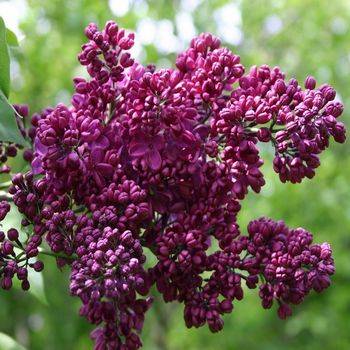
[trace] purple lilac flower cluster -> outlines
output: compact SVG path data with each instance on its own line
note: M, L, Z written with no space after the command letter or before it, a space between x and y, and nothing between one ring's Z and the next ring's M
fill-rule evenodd
M74 78L75 90L71 106L60 105L33 116L28 134L33 141L32 171L25 175L16 175L9 190L18 209L24 216L22 224L29 233L21 242L15 230L1 234L0 275L3 288L8 289L16 272L25 290L29 285L26 268L30 266L38 271L44 268L40 260L31 262L40 252L40 245L48 245L59 266L69 265L71 269L70 292L82 300L81 315L97 327L92 333L96 349L136 349L141 347L140 333L146 312L151 305L150 288L154 284L166 302L177 301L184 304L184 316L187 327L199 327L207 324L213 333L221 330L224 323L222 315L233 311L233 303L244 296L243 284L252 289L257 288L264 308L270 308L275 300L279 304L278 315L283 319L291 314L290 304L299 304L312 289L319 292L328 287L334 270L331 248L327 243L313 244L311 234L303 229L288 229L283 222L263 218L252 221L248 227L248 235L242 234L236 221L241 202L250 189L258 193L265 183L261 168L263 162L259 153L259 142L270 142L275 152L273 166L282 181L300 182L304 177L312 178L319 163L318 155L327 148L331 137L338 142L345 142L345 130L343 124L337 121L344 107L335 100L335 91L327 84L317 88L314 78L307 77L304 90L295 79L287 80L279 68L253 67L246 73L239 57L221 46L219 39L208 33L202 34L191 41L189 48L177 57L176 68L156 70L154 66L144 66L134 61L129 52L134 42L134 35L128 33L113 22L108 22L101 32L94 23L84 30L89 42L83 46L78 58L89 74L89 79ZM0 202L0 219L4 218L10 208L6 202ZM154 254L157 262L152 266L146 257Z
M312 235L304 229L300 228L291 230L285 225L283 221L275 222L265 218L252 221L248 226L249 238L247 242L247 250L251 257L247 259L249 265L248 270L251 274L258 273L262 275L264 279L264 283L260 285L260 290L259 295L262 300L262 304L264 308L271 308L273 300L277 300L279 304L278 315L283 319L292 314L292 312L288 304L300 304L312 288L319 293L330 285L330 280L329 276L335 272L331 248L328 243L318 244L312 244Z

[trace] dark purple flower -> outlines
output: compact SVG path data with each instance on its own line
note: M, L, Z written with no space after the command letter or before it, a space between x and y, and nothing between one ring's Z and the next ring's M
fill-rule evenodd
M234 311L234 304L244 298L244 285L251 289L257 288L264 309L277 304L279 317L285 319L292 314L291 305L299 305L311 291L321 292L331 284L330 277L335 271L331 248L328 243L314 244L311 233L301 228L290 229L281 221L262 218L249 222L247 236L241 233L237 220L242 201L251 189L258 193L264 185L260 142L270 142L275 152L273 166L282 181L300 182L305 177L312 178L320 164L319 155L328 147L332 138L337 142L345 142L345 127L338 119L343 111L342 103L335 101L336 91L328 85L317 87L314 77L306 78L304 90L294 78L287 81L279 67L254 66L245 72L239 56L220 46L220 40L207 32L193 39L188 49L177 56L175 69L157 69L152 65L145 67L133 60L129 51L135 37L110 20L102 31L93 23L84 30L88 40L78 58L87 71L89 79L77 77L73 80L75 89L70 106L59 105L32 116L29 130L17 119L22 134L32 141L32 149L25 150L25 159L32 162L30 173L14 175L8 192L23 218L22 224L30 234L22 238L16 227L0 234L0 286L10 290L13 278L19 278L23 290L29 290L28 269L43 270L44 264L37 257L43 244L49 247L59 267L70 266L70 292L81 299L80 314L97 327L91 334L96 349L139 349L142 345L140 338L146 312L151 306L150 288L154 285L166 302L177 301L184 305L184 319L187 327L208 326L213 333L224 327L223 315ZM0 142L0 173L11 171L5 162L17 153L17 145ZM0 220L4 219L11 207L5 200L0 205ZM27 108L16 106L17 113L27 116ZM147 269L145 250L153 257L147 262Z
M134 137L134 139L130 143L130 155L135 158L139 158L143 159L150 168L155 171L160 169L162 163L162 159L160 153L164 146L164 140L163 136L159 135L151 136L141 133Z

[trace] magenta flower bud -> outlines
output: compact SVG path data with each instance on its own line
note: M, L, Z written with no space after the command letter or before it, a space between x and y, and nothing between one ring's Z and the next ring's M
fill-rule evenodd
M76 84L75 88L76 92L83 94L87 92L87 86L86 82L80 82Z
M324 95L326 100L329 101L335 100L334 99L336 95L336 92L335 91L332 87L329 86L325 88L325 95Z
M283 319L283 320L287 318L292 315L292 311L290 307L286 304L281 304L278 309L278 314L279 318Z
M330 258L332 254L332 250L330 245L327 243L322 243L321 246L321 251L320 258L323 259L328 259Z
M73 152L69 154L67 158L67 166L72 169L77 169L79 167L80 161L79 156L74 152Z
M1 221L5 218L7 214L10 210L11 209L10 204L6 201L1 201L0 204L0 221Z
M87 288L90 288L94 286L95 282L92 280L90 279L86 281L85 282L84 286Z
M6 155L9 157L15 157L17 154L17 148L13 145L9 145L6 150Z
M112 266L116 265L118 261L118 257L117 259L116 255L112 255L109 259L109 263L110 262Z
M25 291L29 290L30 288L30 284L28 280L23 280L21 284L22 289Z
M118 26L115 22L111 21L108 21L106 24L105 29L106 33L111 37L115 36L118 32Z
M4 276L1 282L1 286L4 290L8 290L11 289L12 285L12 279L9 277L5 276L5 278Z
M27 279L28 274L28 270L27 269L22 267L23 268L19 268L17 271L17 276L19 280L23 280Z
M44 269L44 265L42 261L39 260L37 261L33 264L33 267L36 272L40 272Z
M104 254L103 251L99 250L97 250L96 252L95 250L94 257L96 261L98 261L102 260L104 258Z
M11 228L11 229L7 231L7 236L10 241L17 241L19 237L19 233L18 232L15 228Z
M34 257L38 255L39 251L37 248L32 248L34 249L30 249L28 250L27 248L26 254L28 258Z
M17 174L13 176L12 181L13 184L18 186L19 185L23 182L23 175L21 174Z
M311 90L315 89L316 85L316 81L314 77L312 76L308 76L305 81L305 88Z
M6 240L2 243L2 251L4 255L13 255L14 253L13 246L11 242Z
M255 289L257 284L259 280L259 279L257 275L252 275L248 276L248 277L246 281L247 287L253 289L254 287Z
M168 256L169 254L169 252L168 247L164 246L161 246L159 250L159 253L164 256Z
M262 142L269 142L271 139L271 132L268 128L262 127L264 128L260 128L257 133L257 138Z
M228 313L232 312L233 308L233 306L232 301L228 300L227 298L226 300L222 301L220 305L220 306L223 311L223 312Z
M96 24L92 23L91 22L85 30L85 35L91 40L93 39L95 32L96 34L97 28Z
M261 113L256 116L256 120L258 124L264 124L268 122L271 118L271 115L265 112L263 112Z
M94 262L91 268L92 273L94 274L98 274L100 272L101 268L101 266L99 264L95 263Z
M276 92L280 95L284 94L286 91L286 85L283 79L278 79L275 84L275 88Z
M33 159L33 151L29 149L25 149L23 153L23 159L28 162L31 162Z

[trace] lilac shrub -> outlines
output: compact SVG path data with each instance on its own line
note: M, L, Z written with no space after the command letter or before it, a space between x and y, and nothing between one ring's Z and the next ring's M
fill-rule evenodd
M273 167L282 182L298 183L315 175L315 169L320 165L319 154L327 148L331 138L340 143L345 142L345 127L338 119L344 107L335 100L336 93L330 85L317 86L314 77L307 77L303 88L295 79L287 80L279 67L255 66L246 71L238 56L221 46L219 39L206 32L192 40L188 49L177 57L175 68L157 70L152 65L144 66L134 61L129 51L134 43L134 35L127 32L109 21L101 32L92 23L84 31L89 41L83 45L78 61L86 68L89 78L75 78L71 106L59 105L32 116L31 127L23 132L32 142L33 149L25 151L26 159L31 162L31 172L14 175L9 191L17 208L23 215L22 225L27 235L23 238L15 228L1 234L0 267L1 287L9 290L16 275L25 291L29 288L28 268L40 271L45 267L38 258L46 245L60 267L67 265L71 269L70 292L82 300L80 314L97 327L91 334L96 349L136 349L141 347L140 335L147 310L151 307L150 287L155 286L166 302L176 301L184 304L184 317L187 327L199 327L207 324L213 333L223 329L223 314L232 312L235 302L244 298L244 288L257 289L263 307L267 309L277 303L279 317L284 319L292 314L291 305L300 304L312 289L319 293L329 286L334 267L331 248L328 243L315 244L311 233L302 228L290 229L283 222L262 218L250 222L246 234L242 233L237 223L240 204L250 190L259 193L265 182L261 167L263 163L259 150L259 143L270 143L274 152ZM4 219L11 206L6 201L0 203L0 219ZM156 263L152 265L147 258L154 255ZM5 154L11 155L14 151L8 147Z

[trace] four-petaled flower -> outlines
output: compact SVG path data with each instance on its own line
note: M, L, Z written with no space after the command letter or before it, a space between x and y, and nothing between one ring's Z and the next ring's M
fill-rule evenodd
M155 170L159 170L161 167L162 161L161 157L160 152L164 147L164 140L163 136L159 134L152 136L147 135L144 133L138 133L130 143L130 155L135 158L140 158L144 159L147 164L151 169Z

